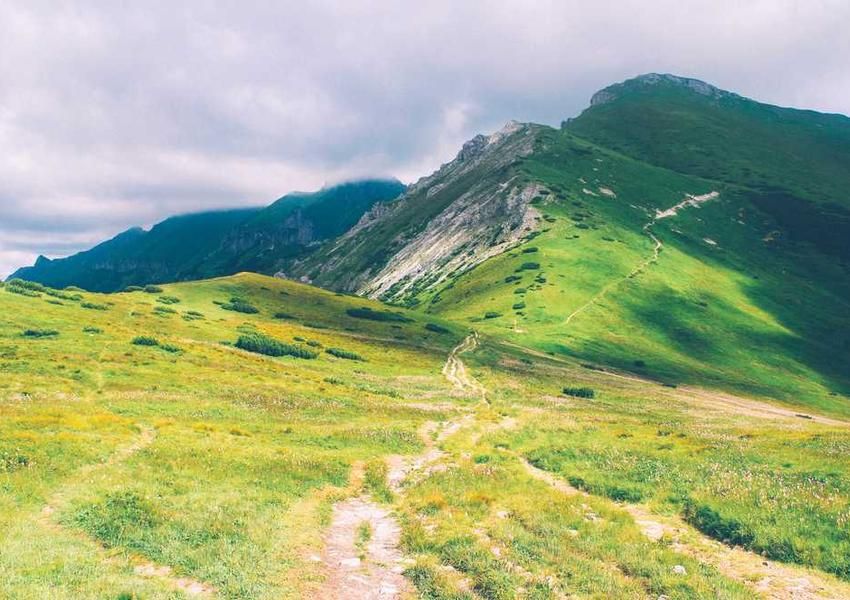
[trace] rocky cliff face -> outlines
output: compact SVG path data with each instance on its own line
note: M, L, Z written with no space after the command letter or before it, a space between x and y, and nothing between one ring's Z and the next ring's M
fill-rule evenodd
M520 161L533 151L535 137L541 126L512 122L490 136L480 135L465 143L455 159L410 187L401 198L390 204L377 204L348 232L327 247L296 266L292 274L327 286L398 302L414 303L419 294L436 288L489 258L510 248L535 229L537 213L530 203L537 194L537 186L525 180L517 168Z

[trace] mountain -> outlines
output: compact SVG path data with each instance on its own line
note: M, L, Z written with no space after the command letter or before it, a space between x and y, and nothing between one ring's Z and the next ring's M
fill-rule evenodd
M850 269L847 251L847 179L850 175L850 121L846 117L768 106L692 79L650 74L597 92L589 108L558 130L540 125L513 123L495 135L475 137L449 164L415 184L394 204L376 204L351 231L295 264L290 273L326 287L363 294L468 323L474 328L555 354L616 366L673 384L701 381L745 391L806 398L813 404L834 405L835 392L850 392Z
M128 286L214 277L248 270L273 274L293 258L307 252L318 242L336 237L351 227L375 202L392 200L405 189L398 180L364 180L332 186L313 193L295 193L284 196L268 207L198 213L169 218L146 231L140 228L131 229L91 249L66 258L51 260L40 256L34 266L20 269L11 276L59 288L73 285L91 291L116 291Z

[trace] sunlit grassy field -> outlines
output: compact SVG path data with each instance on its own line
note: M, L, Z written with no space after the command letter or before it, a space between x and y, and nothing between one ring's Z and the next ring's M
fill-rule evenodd
M513 346L534 333L504 335L497 319L454 322L272 278L246 275L110 295L30 289L33 294L0 291L0 598L321 598L330 566L321 561L333 504L362 493L393 513L399 524L411 598L749 598L799 579L838 597L850 595L848 520L848 426L838 414L813 411L804 398L791 410L769 398L739 398L601 370L563 353L558 357ZM472 327L492 332L462 354L466 373L487 391L447 380L441 372L448 355ZM356 550L365 557L373 531L363 523L357 530ZM414 459L408 475L392 482L388 466ZM270 356L248 351L250 341L284 353ZM564 388L593 390L592 398L564 394ZM664 534L647 535L647 520Z

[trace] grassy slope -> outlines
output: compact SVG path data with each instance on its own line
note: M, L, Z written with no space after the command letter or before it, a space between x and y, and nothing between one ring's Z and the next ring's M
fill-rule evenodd
M671 598L748 598L747 581L696 561L680 548L643 538L632 516L610 499L629 489L629 498L664 514L682 514L688 500L744 525L754 546L772 552L794 549L785 559L838 571L850 555L841 524L850 494L842 455L844 430L830 424L791 417L780 423L715 408L687 392L616 377L519 351L487 338L483 348L464 357L473 373L490 391L491 406L449 389L439 374L445 356L464 332L452 324L444 335L425 331L426 315L407 313L412 322L378 322L348 317L347 309L378 304L254 274L164 287L163 294L180 298L163 317L154 313L160 294L86 294L82 302L0 292L0 428L0 532L0 595L23 598L104 598L124 593L153 598L182 598L167 582L133 572L145 560L213 585L222 598L300 597L321 579L320 567L308 557L319 552L331 502L347 494L350 465L423 450L417 431L424 422L473 417L444 443L446 468L412 480L401 495L380 494L400 511L405 552L416 561L407 573L424 598L473 598L550 598L560 590L582 597L667 595ZM299 337L359 353L366 362L339 360L324 354L314 360L258 357L222 344L255 329L291 343ZM591 497L566 497L529 477L518 460L523 456L565 478L581 477ZM229 312L214 303L239 295L261 310L256 316ZM557 396L564 385L592 386L598 399L584 402ZM180 354L129 343L139 334L181 347ZM20 333L27 328L58 329L56 338L25 338ZM82 308L83 301L105 305L107 311ZM204 313L204 319L183 320L189 310ZM674 565L685 565L686 575L673 574ZM97 327L102 333L83 333L83 327ZM272 319L281 310L294 318Z
M48 303L49 297L33 298L0 291L0 346L2 435L0 439L0 538L0 596L9 597L103 598L123 591L165 598L165 588L132 574L132 564L141 558L172 566L177 574L212 583L227 598L298 596L299 578L312 576L309 568L290 571L301 559L298 539L318 536L321 512L302 517L287 516L305 501L321 503L316 490L345 487L351 462L391 453L414 451L420 444L414 431L429 413L405 405L408 400L445 388L438 368L457 336L425 332L422 321L381 323L348 317L345 310L374 303L254 275L168 286L164 293L180 298L175 314L155 315L157 295L138 293L105 296L86 294L86 300L109 306L107 310L84 309L79 302ZM360 353L367 362L336 359L324 353L316 360L262 357L221 345L254 328L287 342L299 337ZM86 471L136 440L147 427L157 432L153 444L122 461ZM242 294L261 310L256 316L229 312L212 303ZM182 348L180 354L130 344L136 335L151 335ZM27 328L59 330L55 338L29 339L20 335ZM186 321L180 316L190 309L205 314L205 319ZM82 530L105 545L105 550L73 532ZM277 310L294 315L289 321L271 318ZM40 511L48 503L57 511L47 519ZM83 327L97 327L103 333L83 333Z
M544 350L615 366L668 382L696 382L758 394L847 414L850 406L842 395L850 392L846 369L850 356L847 340L850 285L838 265L807 247L770 239L776 224L750 202L740 188L655 168L589 144L567 133L550 130L542 135L542 145L524 165L527 176L547 185L553 193L537 204L545 219L541 224L541 234L517 250L491 260L424 303L429 312L464 320L479 329ZM653 242L642 229L657 208L664 209L679 203L688 194L701 194L719 190L721 198L697 208L684 208L677 216L659 221L651 230L665 243L658 260L630 279L629 273L653 255ZM539 269L517 271L526 261L539 263ZM568 316L594 298L598 298L567 323ZM603 195L599 187L614 190L616 198ZM522 280L505 282L511 275Z

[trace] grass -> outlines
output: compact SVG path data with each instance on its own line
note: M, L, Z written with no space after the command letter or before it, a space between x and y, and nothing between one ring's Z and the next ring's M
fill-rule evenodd
M317 577L317 566L303 562L305 544L320 545L320 524L335 490L344 490L352 463L375 461L388 454L416 452L421 446L415 430L433 414L407 404L449 388L438 372L445 355L459 339L450 334L430 334L425 347L420 347L426 321L413 315L408 322L387 323L350 317L346 311L369 303L270 278L248 275L197 283L163 286L161 292L178 297L186 311L204 312L216 298L245 297L263 311L258 316L227 312L203 320L161 319L150 312L157 299L143 294L90 295L93 302L113 304L111 311L90 311L77 306L53 306L44 299L5 293L0 324L0 361L5 375L0 381L0 536L0 596L20 598L104 598L124 592L141 597L164 598L173 593L168 584L134 576L131 561L137 557L173 567L175 574L210 582L224 598L297 598ZM219 344L221 340L236 339L247 315L260 333L275 339L304 338L355 352L369 362L328 360L273 362ZM61 330L61 345L32 344L20 336L24 328ZM156 432L154 441L114 463L107 460L138 442L147 428ZM163 352L144 352L127 343L137 337L153 337ZM284 321L263 317L284 310L294 317ZM39 515L49 501L57 510L48 520ZM83 332L80 322L102 330L96 337ZM108 561L103 547L118 551L117 558ZM180 349L179 361L168 349L172 344ZM305 321L324 326L319 330L304 325Z
M95 311L15 294L0 295L0 362L6 376L0 380L0 595L19 598L103 598L125 593L143 597L170 597L168 582L133 576L133 563L142 560L170 566L176 575L208 582L225 598L295 598L307 595L321 578L320 567L306 558L320 551L331 503L349 493L352 464L365 464L361 488L399 514L404 550L414 561L406 573L424 598L512 598L522 593L543 598L562 592L584 597L744 598L752 595L747 585L663 543L650 542L619 503L639 503L661 514L678 515L705 533L786 560L838 574L850 556L841 532L850 495L843 430L813 419L770 420L748 414L729 414L690 398L686 389L618 378L568 359L523 352L485 335L480 349L462 354L469 373L488 388L489 407L456 393L439 372L462 327L415 311L390 310L364 300L265 277L242 275L230 278L165 286L162 293L179 297L184 311L204 311L218 298L243 297L260 310L251 316L227 310L202 320L162 319L151 313L157 299L144 294L90 295L93 302L112 303L110 311ZM418 432L425 422L460 418L461 410L473 419L441 442L444 467L410 479L397 494L387 486L387 456L424 452ZM361 355L366 361L270 359L220 342L243 337L281 342L298 338ZM589 492L589 497L569 497L527 475L522 458ZM26 328L62 331L59 343L30 343L19 335ZM564 382L597 392L593 402L560 394ZM363 308L403 315L405 319L378 320L356 316ZM155 339L161 352L127 344L138 337ZM361 528L355 540L364 554L370 533ZM84 333L80 322L102 331L96 336ZM47 503L55 510L48 518L41 512ZM685 566L686 575L672 573L675 565ZM291 319L272 317L283 310Z

